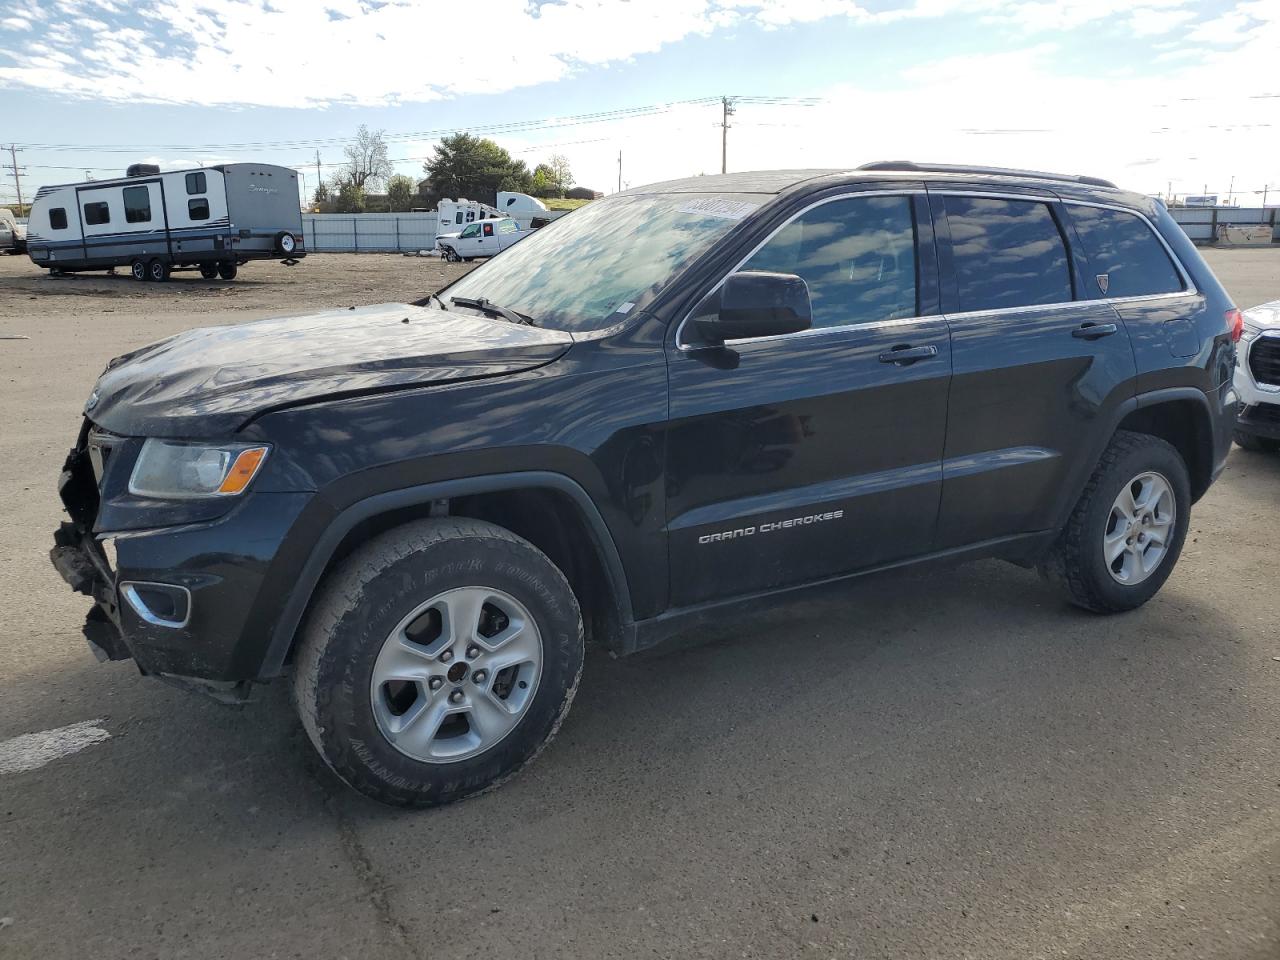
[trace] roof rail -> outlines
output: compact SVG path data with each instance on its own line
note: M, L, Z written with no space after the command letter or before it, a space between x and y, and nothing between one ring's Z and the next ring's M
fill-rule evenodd
M861 165L857 169L861 171L891 171L933 173L968 174L991 175L1069 182L1109 188L1118 188L1113 182L1097 177L1082 175L1071 175L1025 170L994 167L923 163L908 161L878 161Z

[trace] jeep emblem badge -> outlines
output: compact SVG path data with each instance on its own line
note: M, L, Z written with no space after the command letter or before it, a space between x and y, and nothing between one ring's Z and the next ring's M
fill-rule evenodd
M100 399L98 391L95 388L91 393L85 405L84 409L86 413L92 411L97 405Z

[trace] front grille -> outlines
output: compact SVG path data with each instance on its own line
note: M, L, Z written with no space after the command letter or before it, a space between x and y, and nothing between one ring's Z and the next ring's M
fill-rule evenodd
M1245 407L1241 412L1240 419L1249 423L1270 425L1280 427L1280 404L1272 404L1264 403Z
M1280 386L1280 337L1260 336L1253 342L1249 352L1249 368L1256 382L1270 386Z

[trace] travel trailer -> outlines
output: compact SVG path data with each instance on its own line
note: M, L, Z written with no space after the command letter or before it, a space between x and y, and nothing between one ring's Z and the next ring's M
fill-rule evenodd
M296 171L284 167L251 163L237 163L161 173L156 166L136 164L128 168L126 178L41 187L36 196L28 222L27 251L33 263L57 273L129 267L135 280L165 281L174 269L198 269L204 278L234 279L239 266L256 259L276 259L292 265L305 253Z

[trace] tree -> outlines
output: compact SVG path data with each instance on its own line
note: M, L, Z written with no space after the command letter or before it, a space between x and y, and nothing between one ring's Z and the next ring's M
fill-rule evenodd
M390 210L396 212L408 211L412 207L417 190L417 186L411 178L401 174L390 177L387 186L387 192Z
M509 153L492 140L475 137L465 132L443 137L435 149L435 155L425 163L423 168L434 192L451 197L465 197L491 203L495 202L497 191L528 192L532 184L532 178L525 163L512 158Z
M344 148L345 161L340 174L362 190L377 186L390 178L395 171L389 159L384 130L371 131L362 123L357 131L355 139Z
M545 164L539 164L534 170L532 175L529 193L536 197L552 197L558 195L554 182L554 172Z
M558 153L550 156L545 165L550 171L552 184L557 191L557 196L562 196L565 191L574 185L574 181L570 168L568 158Z
M342 213L360 213L365 211L365 192L364 187L358 184L351 178L341 173L335 180L333 186L333 191L335 195L335 212Z
M315 191L313 198L313 204L318 206L327 203L331 200L331 194L329 188L325 183L321 182Z

